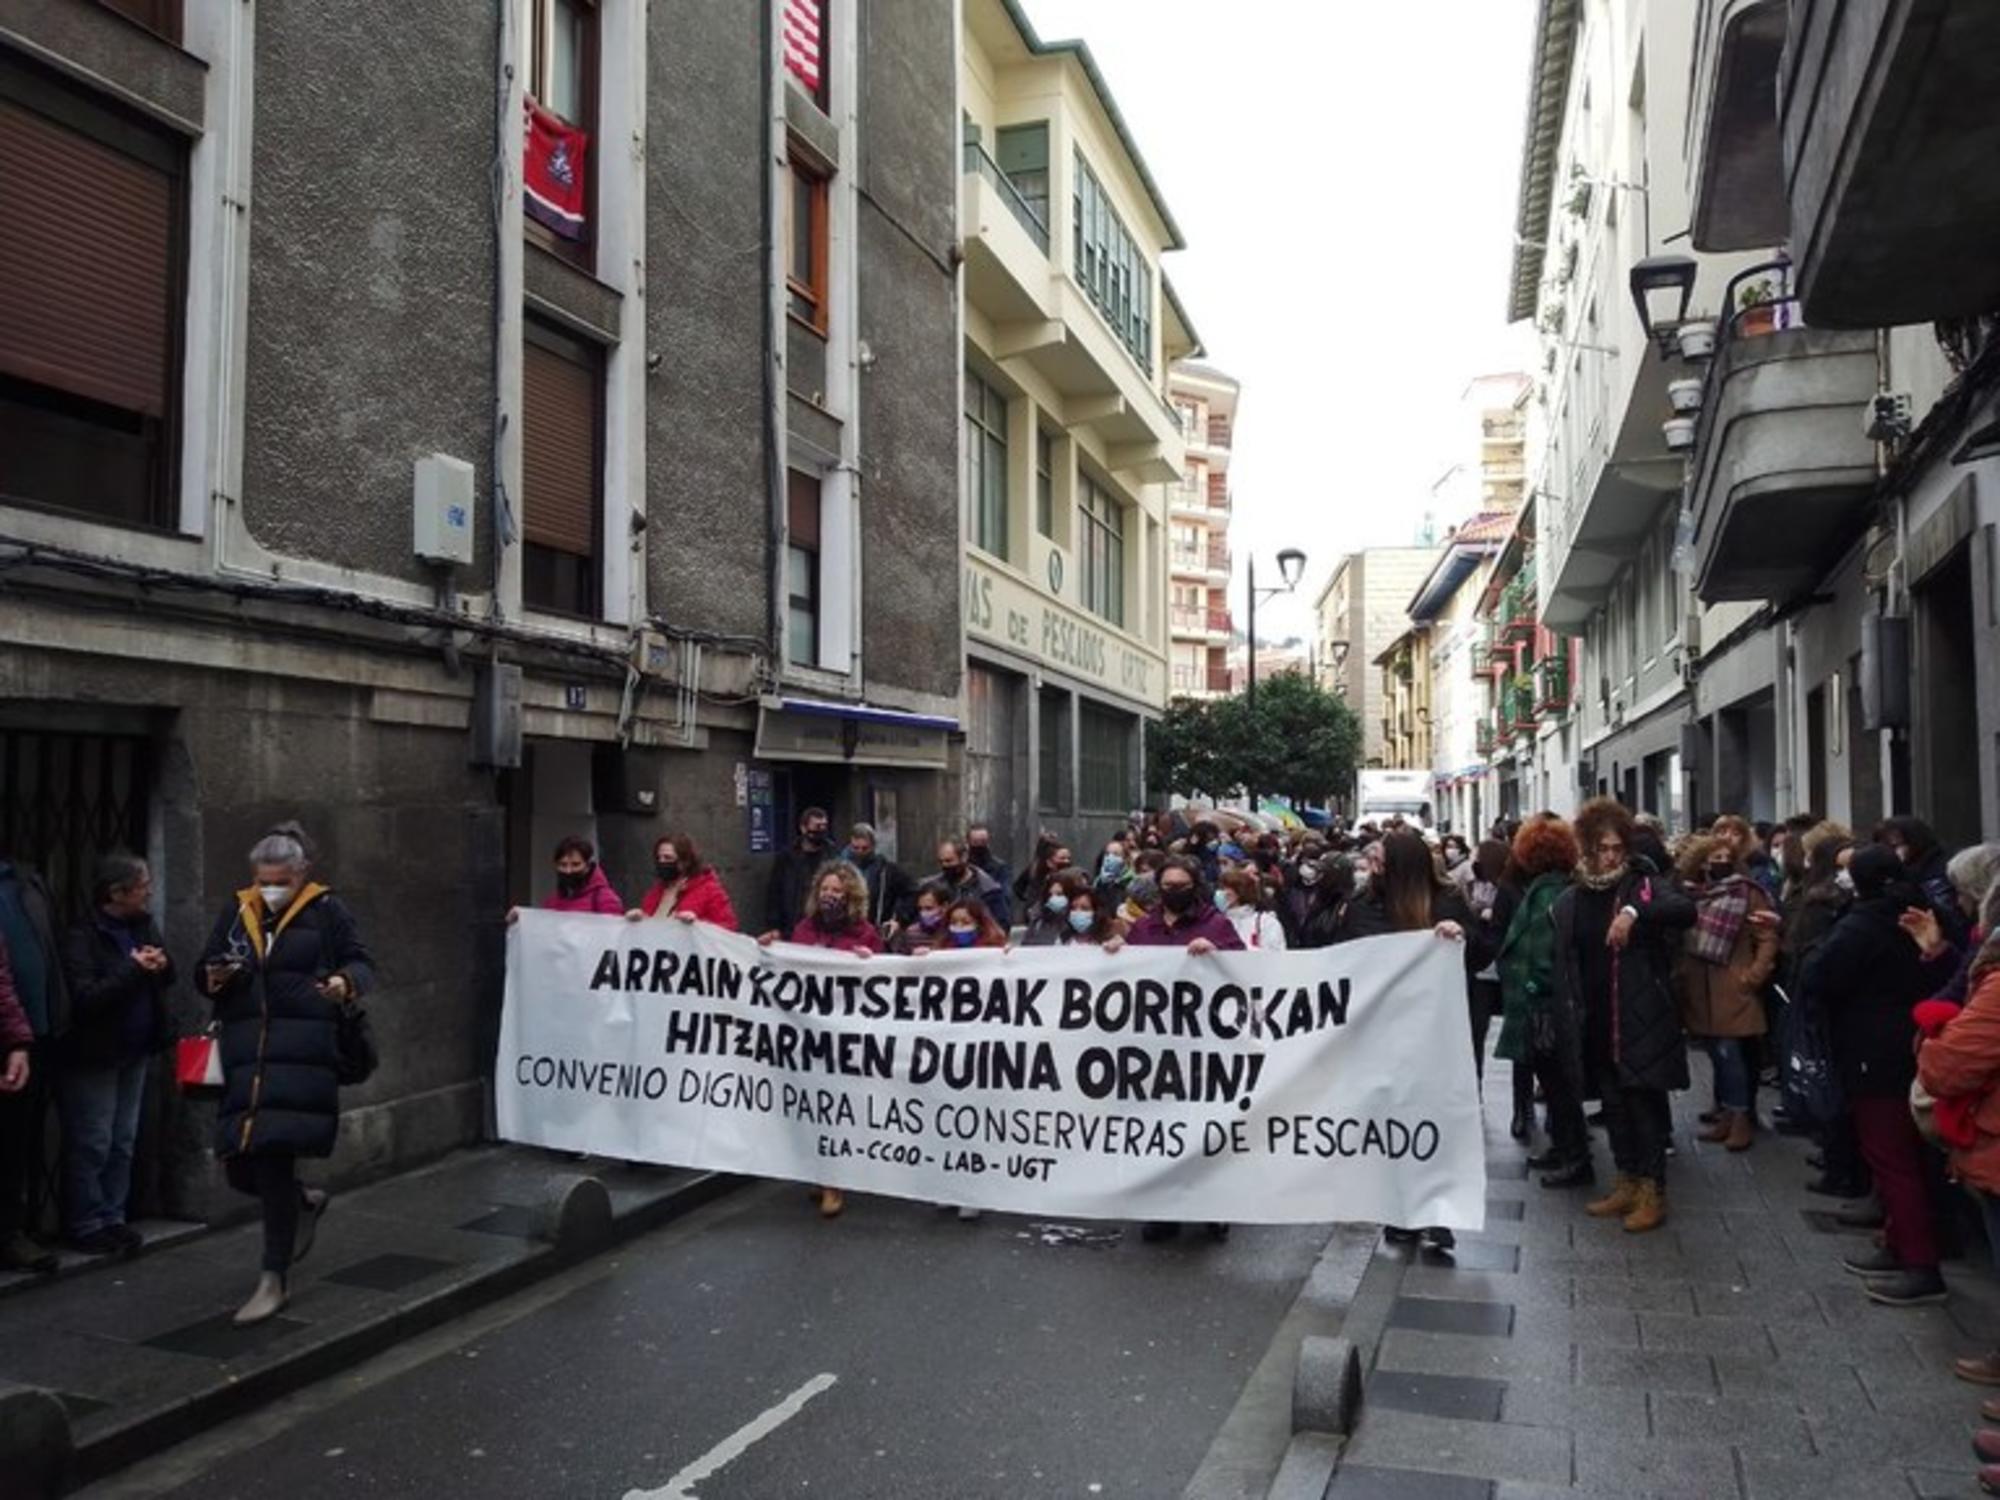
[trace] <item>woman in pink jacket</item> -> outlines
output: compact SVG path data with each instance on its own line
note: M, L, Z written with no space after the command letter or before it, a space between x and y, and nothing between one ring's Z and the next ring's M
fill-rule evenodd
M598 863L592 842L573 834L562 839L555 849L556 888L542 904L547 909L565 912L586 912L621 916L626 908Z

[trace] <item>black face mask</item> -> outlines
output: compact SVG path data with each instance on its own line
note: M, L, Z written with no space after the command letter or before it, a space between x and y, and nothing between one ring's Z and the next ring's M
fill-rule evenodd
M964 866L942 865L940 869L940 877L947 885L956 885L960 883L964 874Z
M593 868L588 866L583 871L575 872L558 871L556 876L558 893L565 897L575 897L581 893L589 879Z
M826 841L826 833L824 829L818 830L806 830L802 836L802 841L806 847L816 849L823 847Z
M1161 887L1161 901L1168 911L1177 914L1184 914L1191 910L1196 900L1196 890L1191 886Z
M1726 863L1711 863L1707 870L1708 878L1712 881L1721 881L1728 878L1733 872L1733 867Z
M992 856L989 846L973 846L969 852L969 861L983 869L992 863Z
M659 860L655 866L656 874L660 882L668 885L678 879L681 873L681 866L678 860Z

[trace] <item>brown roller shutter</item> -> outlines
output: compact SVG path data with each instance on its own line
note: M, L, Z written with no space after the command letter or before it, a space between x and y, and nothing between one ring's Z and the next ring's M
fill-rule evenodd
M819 551L821 523L821 484L818 478L797 470L788 470L788 543L792 546L815 552Z
M0 372L155 418L168 415L174 326L170 295L177 230L177 178L15 103L0 98L0 177L12 205L0 244Z
M533 330L524 347L523 396L523 533L527 542L574 556L595 556L598 512L599 370L586 351L558 352L548 344L571 342Z

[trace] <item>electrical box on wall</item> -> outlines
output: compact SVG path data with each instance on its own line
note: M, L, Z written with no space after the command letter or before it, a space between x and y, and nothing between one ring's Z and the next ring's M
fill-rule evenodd
M470 566L473 560L474 530L474 469L469 463L442 453L434 453L415 462L413 515L414 535L413 551L420 559L440 565Z
M470 763L500 769L517 769L522 765L523 735L523 670L519 665L482 662L477 666L471 728Z
M618 813L652 815L660 811L658 788L663 769L658 757L648 751L626 748L616 744L597 744L592 749L592 807L596 814Z
M1910 637L1908 616L1868 615L1861 620L1861 649L1858 673L1864 731L1907 728L1910 723Z

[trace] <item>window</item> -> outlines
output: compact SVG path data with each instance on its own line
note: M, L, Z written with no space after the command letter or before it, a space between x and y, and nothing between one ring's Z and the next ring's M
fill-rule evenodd
M590 226L595 205L596 153L590 149L597 131L598 13L594 0L526 0L523 35L525 91L544 117L538 119L531 111L527 128L524 205L529 238L589 270L592 263Z
M794 140L789 153L787 208L787 283L791 315L823 335L827 330L828 292L828 178L806 159L800 145Z
M1114 625L1124 626L1124 508L1115 498L1086 476L1080 479L1082 524L1079 548L1082 573L1082 599L1085 607Z
M179 43L181 38L182 0L97 0L102 7L124 16L169 41Z
M600 349L532 319L525 326L523 357L523 600L529 607L591 618L599 614L602 492L603 365Z
M969 367L965 374L965 426L964 437L965 493L969 532L974 545L995 556L1006 558L1008 536L1006 398Z
M999 128L995 138L996 165L1012 186L1023 204L1046 230L1049 220L1049 190L1048 124L1044 121L1032 124Z
M1664 521L1658 544L1661 570L1658 593L1661 606L1659 639L1664 643L1677 638L1680 634L1682 599L1681 582L1676 558L1678 527L1678 514L1670 509Z
M32 68L0 62L0 181L33 186L32 203L17 202L0 243L0 497L136 526L170 527L178 515L176 478L186 249L185 145L177 138Z
M1066 813L1069 809L1069 789L1071 762L1071 695L1062 689L1045 687L1040 690L1038 742L1039 758L1037 781L1037 797L1040 810L1045 813Z
M1132 737L1135 722L1132 716L1085 701L1082 705L1079 726L1080 748L1079 794L1082 808L1087 811L1128 811L1136 801L1133 770Z
M1036 468L1036 522L1039 535L1052 538L1054 534L1054 437L1047 429L1037 427Z
M1073 194L1073 272L1080 286L1143 369L1152 372L1152 271L1141 250L1111 206L1107 193L1078 151L1075 158L1075 188Z
M787 629L787 658L792 666L819 666L819 564L821 513L821 482L816 476L790 469L787 488L788 520L786 555Z

